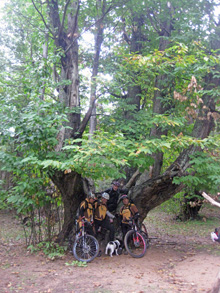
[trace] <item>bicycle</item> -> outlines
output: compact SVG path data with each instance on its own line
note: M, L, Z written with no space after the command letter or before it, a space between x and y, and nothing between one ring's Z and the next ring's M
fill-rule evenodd
M82 227L76 231L76 237L73 246L73 254L75 258L79 261L87 262L91 262L98 255L99 251L99 245L98 241L94 236L87 234L85 227L85 223L87 225L91 225L90 221L89 223L83 216L82 221Z
M139 229L139 228L134 219L131 219L129 222L130 227L131 225L131 230L128 231L125 236L124 240L124 244L127 251L132 257L136 258L140 258L144 256L149 245L149 240L148 236L147 231L145 232ZM148 239L147 241L145 240Z
M146 243L146 247L149 248L150 240L147 230L147 229L144 223L141 223L140 230L141 233L145 239Z

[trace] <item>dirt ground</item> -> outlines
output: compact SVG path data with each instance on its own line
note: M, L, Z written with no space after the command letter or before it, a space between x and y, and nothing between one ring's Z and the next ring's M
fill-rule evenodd
M119 292L117 293L129 292L208 292L215 281L220 270L220 257L216 252L220 252L220 245L216 243L212 243L209 237L200 239L188 239L184 236L177 236L162 237L152 240L149 248L145 256L140 259L135 259L127 255L113 256L112 258L104 255L97 258L85 267L72 266L68 265L74 261L73 255L69 253L61 259L50 261L41 254L31 254L26 250L23 242L12 237L8 243L0 233L0 292L31 292L29 293L50 292L58 293L65 292L72 292L76 293L83 292ZM0 212L0 225L1 229L8 229L8 233L12 232L19 224L11 214ZM206 243L208 248L203 248ZM202 249L199 245L203 244Z

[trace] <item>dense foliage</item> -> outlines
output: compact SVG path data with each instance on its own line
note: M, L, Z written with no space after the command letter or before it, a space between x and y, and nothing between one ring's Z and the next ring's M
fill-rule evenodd
M46 194L52 179L60 191L63 199L67 195L61 185L63 178L55 175L60 174L92 178L95 182L109 178L124 178L127 183L131 176L131 171L138 170L140 174L153 166L155 171L147 179L156 177L162 174L188 149L193 148L194 152L189 155L191 161L177 175L173 182L177 184L183 184L193 190L204 190L215 193L219 186L219 101L219 34L220 26L217 8L218 2L205 0L199 1L152 1L144 0L113 1L103 0L69 1L9 0L2 11L1 49L0 96L0 154L1 170L13 173L11 188L6 192L2 190L1 205L11 205L24 214L45 206L50 202L56 201L61 205L61 197ZM96 127L89 127L89 118L94 119ZM70 197L78 197L80 192L77 188ZM171 192L168 197L159 200L158 204L172 196Z

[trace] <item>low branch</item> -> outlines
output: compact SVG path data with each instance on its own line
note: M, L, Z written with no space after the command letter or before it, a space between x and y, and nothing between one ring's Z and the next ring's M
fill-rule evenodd
M132 187L134 183L138 176L141 174L139 170L137 169L128 182L125 187L127 189L131 188L131 185Z
M219 207L220 207L220 203L217 202L212 198L204 192L203 191L202 195L204 198L208 200L211 204L216 206Z

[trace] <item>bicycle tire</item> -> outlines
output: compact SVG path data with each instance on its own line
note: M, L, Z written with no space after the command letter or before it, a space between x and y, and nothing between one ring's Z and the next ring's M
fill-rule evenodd
M147 231L147 229L144 223L141 223L141 231L142 231L147 234L148 234Z
M147 248L149 247L149 243L150 243L149 237L146 226L144 226L146 225L142 223L141 226L141 232L143 236L144 237L146 242Z
M133 230L131 230L127 232L124 239L124 244L127 251L132 257L136 258L140 258L144 256L146 252L147 248L146 242L144 238L141 233L137 232Z
M73 245L73 254L75 258L79 261L86 262L90 262L98 255L99 251L99 244L97 240L94 236L90 235L83 235L85 236L81 236L77 239L75 241Z
M69 250L72 250L73 245L75 241L75 239L76 237L74 232L72 231L71 231L68 237L68 246Z

